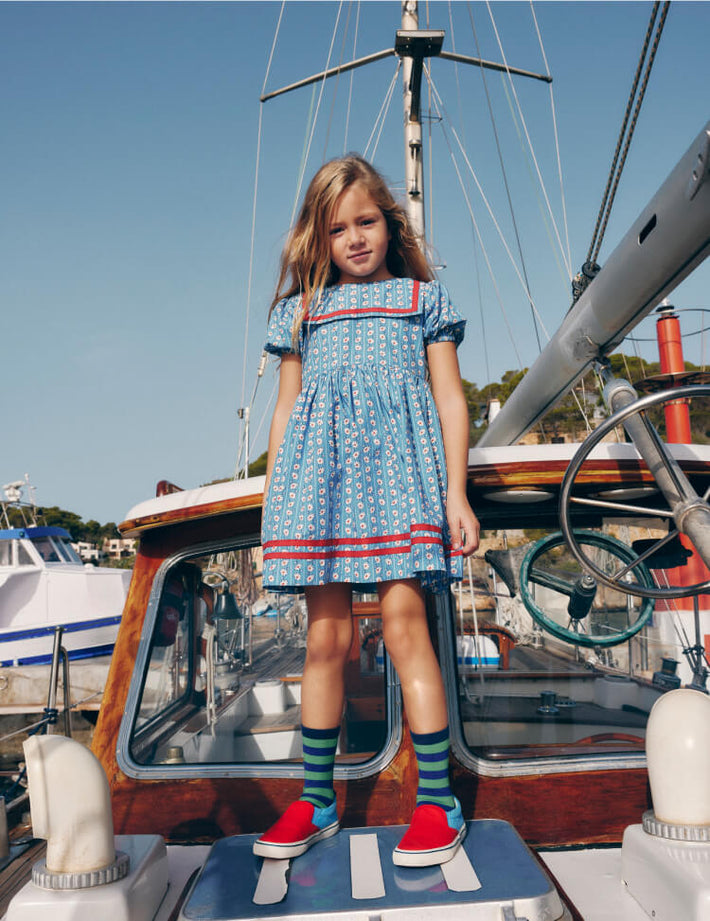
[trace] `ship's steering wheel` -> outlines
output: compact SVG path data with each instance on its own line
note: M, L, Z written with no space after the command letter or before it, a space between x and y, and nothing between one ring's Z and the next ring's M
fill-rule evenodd
M638 563L638 556L631 548L612 537L594 532L578 530L574 532L576 545L593 550L596 564L595 571L605 571L618 568L618 562L622 563L628 574L615 588L627 601L602 597L602 604L595 605L598 587L596 579L579 567L569 552L565 536L560 532L556 532L534 543L523 560L520 573L521 597L529 613L542 627L557 638L585 647L607 647L623 643L641 629L650 616L655 606L652 598L633 603L628 597L628 583L649 588L653 586L653 578L643 563ZM534 584L562 596L566 609L561 610L562 620L557 621L543 611L534 596ZM553 595L546 600L548 610L552 603Z
M647 507L613 502L598 498L582 498L571 495L576 478L583 464L595 446L612 430L633 415L644 414L647 409L694 396L710 396L710 387L706 385L688 385L647 395L616 412L594 430L584 441L570 463L562 482L559 507L560 526L571 551L587 572L607 587L646 599L670 599L690 596L710 590L710 580L687 586L665 584L661 585L640 576L635 580L628 580L629 573L638 571L652 557L673 541L678 542L679 530L675 527L669 527L669 532L657 541L652 541L643 553L623 561L625 565L612 573L602 570L582 547L584 542L578 539L580 532L573 529L571 521L571 506L576 504L616 513L622 512L634 517L666 518L672 523L675 515L661 493L659 507L651 509ZM675 475L667 459L661 455L661 461L669 477ZM706 506L710 487L698 502Z

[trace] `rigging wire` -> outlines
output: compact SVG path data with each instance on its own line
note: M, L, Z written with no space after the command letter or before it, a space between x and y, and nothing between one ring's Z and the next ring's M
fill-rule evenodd
M509 246L467 154L461 142L457 132L446 112L441 97L432 80L437 113L442 120L442 128L446 137L446 131L444 127L444 121L449 124L449 128L456 142L470 174L486 207L489 215L512 265L514 271L525 292L525 284ZM530 302L541 328L549 341L550 336L531 295ZM472 210L467 196L466 198L471 216Z
M308 163L309 157L321 104L323 98L326 80L325 72L329 70L339 22L343 5L343 0L340 0L337 13L330 44L323 78L320 82L320 86L316 108L312 123L310 132L307 143L304 161L299 172L299 176L290 223L291 227L295 220L298 201L299 201Z
M636 125L658 46L670 5L669 0L664 5L651 48L632 117L629 123L629 118L649 46L660 2L656 0L653 7L642 50L632 86L608 177L606 186L586 260L588 264L596 264L617 189ZM624 148L619 160L622 143Z
M471 222L472 244L474 276L476 281L477 300L486 375L485 380L491 382L490 358L487 340L487 333L483 303L483 298L481 272L479 264L479 257L478 244L474 222ZM464 145L466 145L465 128L465 120L463 116L463 107L459 63L454 61L454 73L455 77L457 106ZM448 5L449 23L452 51L456 54L456 37L454 25L452 0L449 0Z
M457 105L459 116L459 123L462 127L462 136L465 145L466 141L464 126L463 110L461 94L461 88L459 76L459 66L458 62L454 61L454 74L455 74ZM452 48L453 53L456 53L456 46L452 6L452 0L449 0L448 4L449 20Z
M505 190L523 275L525 292L530 305L533 325L539 353L543 350L531 298L530 285L514 208L497 127L485 74L485 68L479 68L490 118ZM477 33L474 22L472 9L469 2L468 7L470 24L475 43L477 56L482 57Z
M354 80L355 71L351 69L349 80L349 87L346 111L346 116L344 134L343 156L347 153L348 147L348 139ZM359 0L356 7L356 16L354 30L352 57L354 61L357 56L356 51L359 32L360 11L361 7Z
M550 96L550 103L558 173L564 232L567 258L565 263L568 271L568 282L571 275L571 269L572 263L567 215L566 200L564 185L555 102L552 82L551 79L548 85ZM551 74L539 26L536 18L533 0L530 0L530 9L539 43L546 74L551 77Z
M322 162L325 162L327 154L328 144L336 102L338 97L338 87L340 76L339 70L335 77L335 86L332 95L332 99L323 148ZM339 66L342 66L345 53L345 43L347 38L352 8L352 0L349 1L347 11L347 16L344 28L340 52Z
M254 187L252 206L252 218L250 236L249 262L247 280L246 310L242 367L242 382L241 405L244 406L246 394L246 378L247 360L249 345L249 327L251 310L257 207L261 154L261 148L263 121L263 109L264 103L260 101L257 134L257 148L255 158ZM264 95L274 56L285 8L285 0L282 0L266 68L262 89L262 95ZM237 454L237 465L234 477L236 479L239 468L239 459L246 443L246 427L243 425L240 440L240 444ZM249 458L245 457L245 470L247 470ZM252 401L256 393L255 385Z
M474 267L477 286L477 291L484 357L486 369L486 381L491 381L491 376L487 340L485 318L483 307L483 302L481 280L481 275L479 267L477 242L475 232L473 233L473 243Z
M564 247L559 233L540 168L537 159L520 103L511 74L500 36L498 32L489 0L486 0L486 4L506 72L509 85L515 100L531 156L546 205L563 259L565 259ZM570 278L572 276L571 264L567 266Z
M379 111L376 117L369 137L363 152L363 156L367 159L374 159L379 143L396 85L401 66L401 59L399 59L390 83L387 89ZM370 146L376 133L377 137L370 153Z
M278 375L274 375L274 378L271 390L263 412L260 417L259 425L255 434L254 439L257 443L264 427L267 423L270 424L271 420L271 408L276 396L278 385Z
M703 326L699 329L691 332L683 332L683 339L687 339L699 335L703 336L705 333L710 331L710 327ZM657 341L655 337L635 337L628 334L624 339L632 342L641 343L645 342L650 343L654 343Z
M549 216L546 211L543 198L539 193L536 181L527 152L522 130L515 111L514 103L507 84L503 82L502 86L508 103L511 119L516 132L527 170L532 183L535 197L540 213L540 217L547 236L555 263L559 271L565 290L569 287L569 277L566 266L564 252L558 249L551 226Z
M491 263L484 245L467 190L447 132L445 123L442 117L442 130L449 152L469 214L470 219L483 254L493 286L495 290L501 313L519 366L522 367L522 360L519 354L511 326L509 322ZM437 109L438 111L438 93L432 81ZM463 151L464 158L471 169L470 165ZM452 126L451 130L456 138L455 130Z

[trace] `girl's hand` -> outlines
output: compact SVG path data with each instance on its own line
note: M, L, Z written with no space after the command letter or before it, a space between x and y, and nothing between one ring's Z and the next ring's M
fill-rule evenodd
M465 497L459 498L448 494L446 508L447 519L453 550L461 549L464 558L469 556L479 547L480 525L478 520Z

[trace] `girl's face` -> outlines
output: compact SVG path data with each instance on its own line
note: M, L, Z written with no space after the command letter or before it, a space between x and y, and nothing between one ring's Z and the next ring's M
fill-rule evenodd
M386 257L390 236L384 215L361 183L355 182L343 192L336 204L329 227L330 252L331 260L340 271L339 284L361 282L380 281L393 277L386 266Z

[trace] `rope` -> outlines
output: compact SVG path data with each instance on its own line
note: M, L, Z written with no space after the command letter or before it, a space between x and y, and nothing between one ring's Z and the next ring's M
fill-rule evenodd
M214 729L217 719L216 693L215 676L215 646L217 635L216 627L214 624L206 623L202 633L202 638L205 643L206 683L206 698L205 705L208 721L214 737Z
M660 4L658 0L654 4L639 61L633 82L611 166L602 202L586 260L587 263L596 263L621 175L633 135L665 21L671 2L665 2L657 28L630 124L629 117L637 90L658 10ZM618 161L623 142L624 150Z
M19 735L25 734L30 735L36 734L39 730L52 722L51 718L44 717L37 722L13 731L5 735L0 738L0 743L3 743Z

